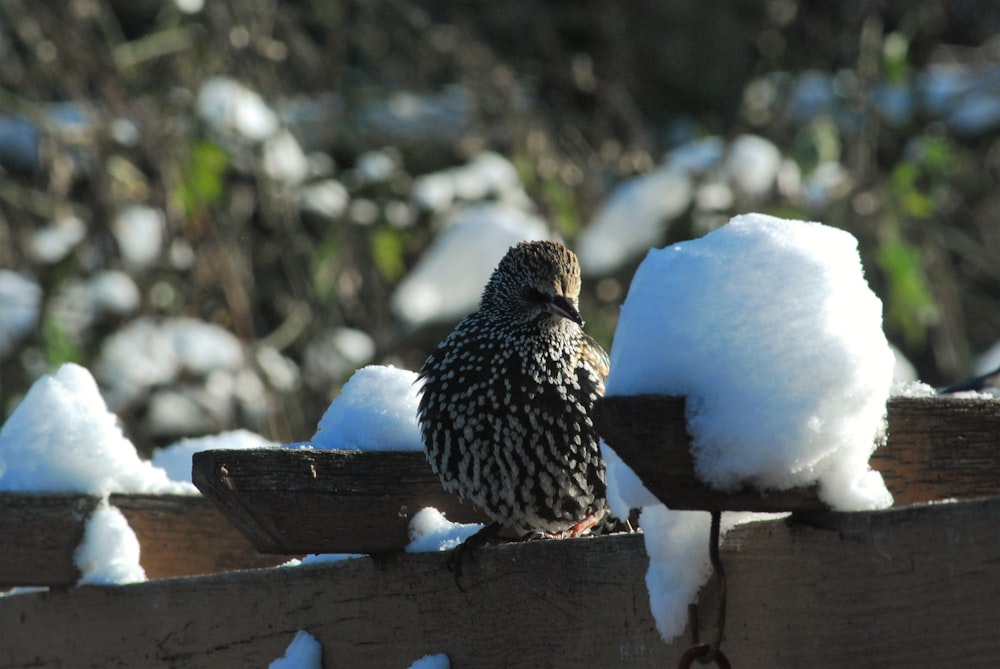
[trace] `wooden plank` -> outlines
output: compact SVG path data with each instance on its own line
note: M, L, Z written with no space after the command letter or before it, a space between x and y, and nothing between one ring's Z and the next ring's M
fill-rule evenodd
M149 579L202 574L275 565L288 559L283 556L259 554L210 501L199 495L156 496L114 494L109 501L123 512L140 543L140 561ZM81 575L73 561L73 554L83 537L85 521L100 501L97 497L77 494L0 493L0 587L25 586L63 586L75 584Z
M259 570L114 587L90 587L0 599L0 667L206 667L263 666L280 655L297 630L306 629L321 642L326 667L404 667L427 653L447 653L453 667L674 667L688 641L664 644L654 631L643 578L647 563L640 534L607 537L483 547L465 569L465 593L458 590L446 566L447 554L399 555L288 569ZM993 667L1000 652L1000 500L996 498L868 513L830 513L743 525L728 534L721 550L728 575L728 617L723 647L735 667L754 667L940 666ZM702 622L710 618L715 596L709 587L703 595Z
M73 562L73 553L83 537L85 520L100 501L95 497L76 494L50 495L0 492L0 588L33 585L63 585L75 583L81 575Z
M484 522L484 515L445 491L420 452L373 452L270 448L241 450L210 450L193 455L193 482L205 495L217 503L221 510L261 553L378 553L399 551L409 542L408 531L410 517L425 506L435 506L455 522Z
M259 553L211 501L200 495L115 495L111 496L110 502L121 510L140 542L140 561L148 578L154 579L194 575L273 566L286 562L289 556Z
M262 553L351 552L373 553L399 551L408 543L407 529L410 516L424 506L436 506L455 522L485 522L485 518L475 509L444 492L421 453L302 450L296 449L256 449L245 451L207 451L194 455L193 481ZM872 467L882 472L898 506L952 498L967 499L1000 493L1000 400L937 398L893 398L888 405L889 441L872 456ZM727 493L707 487L696 477L686 427L684 398L645 395L603 398L596 419L599 432L660 499L676 510L808 511L825 509L814 488L762 493L749 487Z
M898 505L945 499L966 499L1000 494L1000 399L969 399L946 397L927 398L893 398L888 405L889 436L887 444L875 452L871 460L871 466L881 472Z
M872 454L871 467L881 472L897 506L946 499L965 499L1000 494L1000 400L941 397L891 398L887 408L889 430L887 443ZM685 400L681 397L641 395L603 398L596 423L603 438L640 477L652 493L673 509L770 511L791 510L816 510L824 508L814 488L761 493L749 487L731 493L711 489L695 477L685 419Z

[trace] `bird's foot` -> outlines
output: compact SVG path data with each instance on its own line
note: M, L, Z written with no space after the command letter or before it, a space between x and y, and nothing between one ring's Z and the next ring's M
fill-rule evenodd
M466 564L470 561L474 561L477 548L485 544L496 542L499 538L499 534L502 529L500 524L495 522L485 526L456 547L449 556L447 564L455 579L456 584L460 591L467 592L462 582Z
M592 514L577 523L567 530L562 533L562 538L575 538L583 535L589 533L591 529L598 525L600 518L596 515Z

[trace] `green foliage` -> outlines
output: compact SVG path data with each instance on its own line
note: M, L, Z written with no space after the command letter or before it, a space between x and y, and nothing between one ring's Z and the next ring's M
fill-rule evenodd
M311 258L311 272L312 286L319 301L324 304L329 302L336 297L335 272L335 267L341 246L341 240L336 226L330 226L328 233L323 240L318 243Z
M923 269L922 253L918 247L898 239L893 239L881 244L877 252L877 262L887 281L888 295L886 321L899 330L908 345L919 346L924 342L926 335L926 327L936 313L936 306Z
M65 363L71 362L83 365L86 361L83 352L72 338L53 317L47 317L42 324L41 332L46 361L50 368L55 368Z
M225 185L224 178L229 166L229 156L223 148L213 143L202 140L193 145L181 170L179 192L175 194L187 219L198 218L208 209L222 201L225 194Z
M541 202L549 219L559 233L568 238L572 238L578 235L583 225L574 192L557 174L546 176L536 168L535 158L522 153L513 159L519 178L526 191Z
M582 227L581 219L576 204L573 192L567 185L554 178L543 181L541 191L541 196L544 202L556 229L563 235L571 238L576 236Z
M405 241L403 231L395 228L385 227L376 231L371 240L371 250L372 258L379 272L390 282L395 282L401 278L406 270L404 259Z
M944 138L926 138L918 144L913 156L898 163L892 171L890 178L890 191L894 204L903 217L918 219L928 219L938 213L949 190L956 170L956 160L954 147Z
M834 119L828 115L819 115L797 133L793 140L790 153L805 174L809 172L822 163L839 161L842 153L842 140L841 133Z
M904 35L898 32L892 32L884 36L882 47L883 57L883 68L886 76L890 82L900 83L908 80L910 76L910 67L907 59L909 50L909 41Z

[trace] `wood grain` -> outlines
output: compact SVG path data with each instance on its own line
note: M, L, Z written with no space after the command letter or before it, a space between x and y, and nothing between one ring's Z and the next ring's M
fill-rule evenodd
M210 500L198 495L115 495L111 496L110 503L120 509L139 540L141 552L140 561L148 578L152 579L215 573L235 570L274 566L288 560L286 555L263 554L255 549Z
M409 517L423 506L435 506L458 522L486 521L475 509L444 492L421 453L260 449L245 451L207 451L194 455L194 481L259 551L279 553L332 552L380 553L400 550L406 545ZM943 398L892 399L888 405L889 439L872 457L870 466L882 472L898 506L952 498L965 499L1000 494L1000 400ZM748 487L735 491L719 491L704 485L695 474L686 427L684 398L647 396L603 398L597 418L598 431L661 500L676 510L814 511L826 508L814 488L761 492Z
M1000 399L919 398L892 398L887 405L888 439L870 458L870 467L881 472L897 506L947 499L966 499L1000 494ZM601 402L597 423L599 433L659 499L674 509L769 511L794 510L817 510L825 508L813 488L762 493L748 486L738 491L719 491L706 486L695 476L685 418L685 398L642 395L607 397Z
M140 562L149 578L166 578L275 565L287 560L287 556L260 554L208 500L198 495L159 496L114 494L109 502L122 511L140 542ZM85 522L99 502L98 497L76 494L0 493L0 587L25 586L65 586L75 584L81 575L73 561L73 555L84 535Z
M193 482L208 497L262 553L382 553L402 550L409 541L409 519L427 505L436 507L454 522L484 522L486 518L470 505L464 504L455 496L444 491L436 475L432 473L422 452L373 452L273 449L213 450L196 453L193 460Z
M280 656L298 629L305 629L321 642L325 667L405 667L427 653L447 653L454 669L474 667L674 667L688 640L664 644L654 630L643 577L647 563L640 534L484 547L466 567L466 592L457 590L444 553L368 558L311 567L247 571L113 587L89 587L0 599L0 667L261 667ZM821 513L745 525L730 532L721 549L729 578L727 634L723 647L734 666L744 669L783 667L994 667L1000 651L1000 498L867 513ZM710 616L715 597L710 588L703 595L703 620Z
M0 588L16 586L43 585L62 585L75 583L81 576L73 561L73 553L83 537L85 520L100 501L96 497L73 494L52 495L0 492Z

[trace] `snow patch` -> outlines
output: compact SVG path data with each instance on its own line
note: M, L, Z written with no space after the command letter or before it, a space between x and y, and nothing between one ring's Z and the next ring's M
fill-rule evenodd
M46 375L37 380L0 430L0 490L19 491L65 491L106 495L112 492L141 493L194 493L193 485L170 481L164 470L140 459L133 444L124 436L115 415L109 412L93 378L83 367L71 363L62 366L55 375Z
M410 522L409 531L411 541L404 550L411 553L447 551L453 549L483 528L483 524L464 524L448 521L440 511L432 507L426 507L413 516Z
M319 642L305 630L299 630L289 645L283 657L273 661L268 665L270 669L322 669L322 648Z
M318 449L389 451L423 451L423 443L417 422L418 392L417 373L389 366L371 365L359 370L351 377L323 415L311 443Z
M83 540L74 553L74 563L82 574L76 585L117 585L140 582L147 580L145 572L140 563L140 546L137 538L125 517L120 510L103 500L87 520L85 527Z

